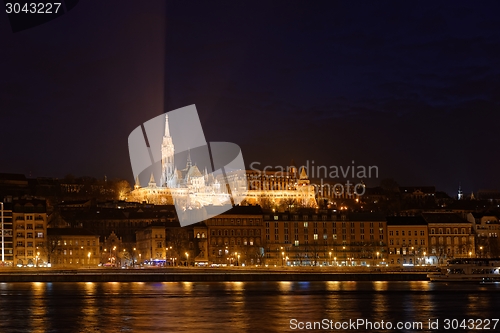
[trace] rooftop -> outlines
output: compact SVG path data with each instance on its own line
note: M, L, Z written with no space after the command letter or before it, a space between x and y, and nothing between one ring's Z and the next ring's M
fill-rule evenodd
M423 218L428 222L426 223L465 223L470 224L470 222L469 222L456 213L444 212L432 212L430 213L422 213Z
M47 235L50 236L94 236L99 237L99 235L94 234L87 230L88 229L80 228L47 228Z
M387 225L389 226L404 225L427 225L427 223L425 219L421 216L390 216L386 218L387 220Z

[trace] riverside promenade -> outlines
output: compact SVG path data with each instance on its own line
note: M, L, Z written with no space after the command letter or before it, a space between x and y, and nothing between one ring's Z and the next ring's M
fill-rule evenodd
M371 270L355 269L301 268L246 268L242 267L222 268L201 268L197 267L183 268L179 267L171 268L151 268L116 269L110 268L88 269L61 269L39 268L22 268L0 269L0 282L180 282L184 282L265 281L430 281L427 277L429 270Z

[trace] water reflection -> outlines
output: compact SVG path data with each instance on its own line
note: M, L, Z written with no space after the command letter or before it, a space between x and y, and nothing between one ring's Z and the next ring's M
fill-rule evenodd
M442 318L494 318L500 303L498 295L500 286L493 285L488 286L416 282L248 282L203 283L182 282L178 283L0 283L0 332L28 332L75 331L83 332L110 331L157 332L200 332L223 331L258 332L280 332L290 330L290 320L311 321L332 320L333 322L359 319L392 321L419 321L427 323L429 319Z
M46 320L46 314L45 295L46 289L44 283L36 282L31 284L32 297L32 301L27 311L30 315L30 319L29 323L31 332L45 332L47 328L45 320Z

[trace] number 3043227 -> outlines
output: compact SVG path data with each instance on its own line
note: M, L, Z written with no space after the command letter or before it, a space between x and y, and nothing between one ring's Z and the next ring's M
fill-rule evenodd
M6 3L6 13L9 14L57 14L61 7L61 3L50 3L52 2L44 3L34 3L36 2L28 3L18 3L15 2L11 3Z

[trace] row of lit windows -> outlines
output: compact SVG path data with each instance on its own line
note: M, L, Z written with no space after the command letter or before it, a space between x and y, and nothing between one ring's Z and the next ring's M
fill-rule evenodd
M34 250L28 250L26 251L22 250L18 250L17 252L17 256L25 256L25 252L26 254L26 256L31 257L35 256L34 255Z
M19 241L15 244L17 244L17 247L24 247L25 245L26 244L22 241ZM26 247L33 247L33 242L27 242L26 245Z
M318 230L319 229L315 228L311 230L313 230L313 234L318 234ZM303 233L305 234L309 234L309 229L303 229ZM341 233L343 234L347 234L347 229L341 229ZM354 229L350 229L350 234L356 234L356 230ZM374 234L374 229L370 227L369 232L370 234ZM287 228L285 229L284 230L284 234L289 234L289 229ZM275 228L277 229L274 229L274 234L279 234L279 229ZM360 230L359 234L363 234L365 233L365 229L360 229ZM295 234L299 234L299 229L293 229ZM327 229L323 229L323 233L326 238L327 230ZM333 234L336 235L337 233L337 228L333 229ZM379 234L382 235L383 233L383 228L379 229ZM270 229L266 229L266 234L270 234Z
M219 239L212 239L210 244L213 246L237 245L239 246L244 245L242 246L247 246L260 245L260 240L259 238L255 239L255 243L253 238L250 238L248 241L245 237L244 239L238 238L224 239L223 241L220 237Z
M488 233L487 235L484 233L479 234L481 235L477 235L481 237L487 237L485 236L496 238L498 237L498 234L496 233Z
M26 227L22 224L17 223L16 225L16 229L22 229L33 230L33 224L30 223L26 224ZM43 224L36 224L35 227L35 229L42 229L44 228Z
M444 242L444 237L439 237L439 239L436 239L436 237L431 237L431 244L435 245L437 240L439 244L443 244ZM460 237L453 237L453 240L454 244L459 244ZM452 237L446 237L446 244L451 244L452 240ZM461 239L462 243L467 243L467 237L462 237Z
M229 244L234 245L244 245L244 246L248 245L253 246L254 244L254 239L252 238L248 239L244 238L243 239L239 238L236 239L232 238L230 240L226 239L225 238L223 242L221 238L217 239L212 239L211 243L210 244L216 246L214 245L218 245L220 246Z
M390 239L389 242L390 245L400 245L400 239ZM420 246L421 245L425 245L425 239L420 239ZM419 242L416 238L415 240L414 238L413 245L418 245L419 243ZM406 241L407 240L403 239L401 244L404 246L406 245ZM410 239L408 239L408 245L412 246L412 240Z
M254 230L252 229L247 230L247 229L240 230L242 229L233 230L235 229L227 230L211 230L211 236L242 236L240 235L247 236L248 232L248 236L259 235L260 235L260 230L258 229Z
M74 240L74 241L70 239L71 240L57 240L57 244L58 246L62 245L66 246L67 245L73 245L73 244L77 246L80 245L85 245L90 246L91 241L89 240L88 239L85 243L85 240L78 241L80 240ZM96 239L92 240L92 245L95 246L96 244ZM55 240L53 240L51 244L55 246Z
M247 225L247 219L237 219L220 218L216 219L212 219L208 221L213 222L215 223L210 223L210 225L228 225L228 220L230 225L239 225L244 224L242 225ZM248 225L254 225L254 219L248 219ZM255 220L255 225L260 225L261 221L258 217Z
M71 250L63 249L65 250L58 250L59 255L60 254L72 256L73 254L73 250L69 249ZM88 252L85 251L81 251L81 254L83 257L88 256ZM78 250L77 250L74 252L77 257L80 254ZM96 250L94 249L92 253L93 256L96 256Z
M329 219L328 217L330 216L326 215L322 215L320 220L327 221L336 221L337 219L337 215L331 215ZM309 215L302 215L302 219L305 221L309 220L309 219L314 221L318 220L318 215L313 215L309 218ZM298 221L299 219L299 215L292 215L292 220ZM271 218L269 215L265 215L263 220L271 220ZM287 215L282 215L282 220L288 220L289 216ZM279 220L279 216L274 214L273 219L275 220ZM346 220L346 215L341 215L340 218L342 220Z
M451 228L445 228L446 234L451 234ZM453 234L459 234L458 230L460 229L456 228L453 228ZM460 231L461 234L466 234L466 228L461 228ZM437 233L439 234L443 234L443 228L438 228ZM435 234L436 233L436 229L435 228L431 228L430 231L431 234ZM470 228L469 228L467 233L470 233Z
M26 238L32 238L34 237L34 233L30 232L27 232L26 234ZM39 232L37 233L36 234L36 238L42 238L44 237L44 233L43 232ZM18 232L16 235L17 238L24 238L24 233Z
M322 223L323 228L332 227L336 228L338 225L345 229L348 226L352 228L358 227L363 229L367 224L370 228L374 228L378 225L379 229L385 227L383 222L374 223L376 222L370 222L365 224L365 222L339 222L335 223L327 222L312 222L312 226L315 228L318 228L318 223ZM311 222L293 222L295 228L301 227L308 228L310 223ZM289 224L288 222L274 222L274 227L277 228L281 225L285 228L288 228ZM266 222L266 227L269 227L272 222Z
M462 245L460 248L456 246L452 249L451 247L447 247L446 249L440 248L441 249L437 249L434 247L431 248L431 254L440 254L447 253L448 255L452 253L458 254L462 253L463 255L467 254L468 249L467 248L467 247Z
M83 257L82 259L76 258L73 262L73 258L66 259L66 258L60 259L62 258L58 258L57 261L58 264L68 264L72 265L75 264L79 264L83 265L86 264L88 265L93 264L97 264L97 259L93 258L85 260Z
M355 234L351 234L349 238L351 239L349 240L363 240L368 239L368 237L366 239L364 234L358 236L357 238ZM274 240L278 242L279 242L280 238L280 234L275 234L274 236ZM304 242L309 240L309 235L304 233L303 238ZM313 234L312 240L316 240L315 241L319 240L319 235L317 234ZM326 242L328 241L328 235L324 234L322 239ZM289 235L285 233L284 237L285 243L289 239ZM295 233L294 238L297 242L299 239L299 235ZM271 236L268 234L266 234L266 239L267 241L271 240ZM369 237L370 240L375 240L375 237L372 233ZM347 235L343 234L341 238L343 240L347 240ZM338 239L336 234L331 238L335 241ZM378 239L382 240L384 239L384 235L379 235Z
M20 220L32 221L33 220L44 220L44 217L40 214L36 216L30 215L23 215L25 216L20 215L16 216L15 220L17 221Z
M425 231L421 229L419 233L416 229L414 232L413 230L413 235L416 236L420 233L420 236L425 236ZM394 236L394 234L397 236L399 236L399 230L394 230L396 231L390 230L389 232L389 236ZM408 230L406 234L408 236L412 236L412 231L410 230ZM405 236L405 230L401 230L401 236Z

